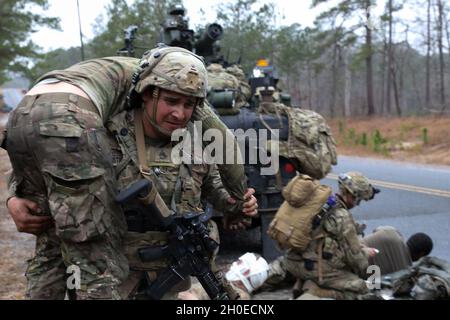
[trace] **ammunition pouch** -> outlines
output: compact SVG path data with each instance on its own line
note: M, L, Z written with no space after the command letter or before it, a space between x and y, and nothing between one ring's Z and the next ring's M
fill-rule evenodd
M332 239L328 237L325 237L323 245L322 254L322 258L326 260L330 260L332 259L334 255L333 253L340 249L338 249L338 247L337 243Z
M138 250L142 248L166 245L168 240L168 232L150 231L142 233L138 232L134 232L128 231L124 239L124 244L126 256L129 262L129 266L131 270L144 271L158 271L165 268L169 265L169 261L164 256L160 259L152 261L144 262L141 260L138 254Z
M307 259L304 260L304 265L305 269L309 271L313 271L314 269L314 265L315 261Z
M329 252L323 252L322 254L322 258L326 260L330 260L333 256L333 254Z
M149 216L137 208L134 211L133 208L128 208L125 212L125 217L128 228L128 231L133 232L140 233L144 233L148 231L158 231L161 229L155 223L155 222L150 219Z

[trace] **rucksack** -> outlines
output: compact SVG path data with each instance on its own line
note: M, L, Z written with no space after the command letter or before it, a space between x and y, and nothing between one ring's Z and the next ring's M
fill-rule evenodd
M312 178L306 175L299 175L292 179L283 190L282 193L285 200L278 210L270 224L267 232L270 237L276 241L281 249L285 249L292 248L298 251L304 251L312 239L313 224L316 222L317 216L323 213L323 208L327 206L327 201L332 194L332 190L329 186L321 185L319 181Z
M322 179L330 172L332 165L337 165L337 158L336 143L332 135L331 130L323 117L319 114L311 110L289 107L279 103L262 103L260 107L260 112L265 113L279 113L287 115L289 122L289 134L288 141L279 141L279 149L280 155L287 158L296 165L296 168L300 173L308 175L316 179Z

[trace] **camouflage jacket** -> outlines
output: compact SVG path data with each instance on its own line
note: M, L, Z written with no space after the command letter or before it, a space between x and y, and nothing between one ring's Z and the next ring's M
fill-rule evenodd
M127 96L130 90L132 76L138 65L140 59L127 57L106 57L104 58L94 59L81 62L64 70L57 70L49 72L38 79L38 82L47 79L57 79L74 85L86 92L97 108L105 125L114 117L119 114L127 108ZM218 165L218 167L223 184L232 195L242 204L243 198L246 188L244 170L243 166L239 164L228 164L226 165ZM205 102L201 107L197 107L192 117L192 121L201 120L204 132L210 128L219 129L226 136L233 135L213 111L209 105ZM239 154L239 147L235 144L235 154Z
M237 214L240 209L240 204L230 205L227 201L230 195L223 185L222 180L216 166L207 164L177 165L173 164L170 158L171 150L174 145L170 142L164 144L150 139L146 139L147 158L151 169L149 178L157 188L163 199L169 207L180 212L194 211L199 212L203 210L202 200L212 204L215 209L224 213ZM113 164L116 169L117 191L122 189L142 178L137 157L137 150L131 113L125 111L108 120L107 127L116 139L110 139ZM12 173L8 181L8 198L16 195L17 181Z
M224 187L216 166L204 163L196 164L175 164L170 157L175 144L169 141L163 142L146 138L146 148L147 160L150 171L146 178L153 182L166 204L179 212L193 211L198 212L202 211L202 200L209 201L217 210L227 213L236 211L239 207L228 204L227 200L230 196ZM141 178L142 174L139 170L139 164L137 156L137 147L135 141L134 126L131 112L122 112L108 121L107 126L110 131L114 133L118 143L112 146L119 188L122 189Z
M45 74L38 79L38 82L46 79L53 78L72 84L82 89L90 98L98 109L104 123L111 117L119 113L125 109L127 105L126 99L130 89L132 76L138 67L139 59L127 57L106 57L104 58L94 59L81 62L63 70L55 70Z
M347 270L365 278L368 265L368 257L363 250L357 234L356 224L351 214L342 200L337 195L338 203L335 209L323 220L321 225L314 233L315 237L311 242L307 248L301 255L303 259L318 261L319 246L322 246L322 258L327 260L328 264L334 269Z

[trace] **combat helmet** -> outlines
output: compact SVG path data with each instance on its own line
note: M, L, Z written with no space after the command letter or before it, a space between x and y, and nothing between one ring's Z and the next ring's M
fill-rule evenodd
M338 182L340 190L344 189L348 191L355 199L356 204L359 204L361 200L367 201L373 199L375 195L381 191L373 187L367 178L358 172L347 172L338 176Z
M159 90L163 89L198 98L197 106L202 105L207 93L207 72L204 63L203 58L185 49L178 47L171 47L161 44L156 48L146 52L141 59L138 67L132 78L132 84L128 98L128 104L130 108L138 108L142 106L141 94L148 88L153 87L154 106L152 117L144 109L144 115L158 131L167 134L163 128L156 124L157 103L159 96Z

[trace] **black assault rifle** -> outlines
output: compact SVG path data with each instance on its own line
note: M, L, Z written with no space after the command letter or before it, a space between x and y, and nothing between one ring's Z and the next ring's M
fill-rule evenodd
M208 295L213 300L230 300L222 284L215 276L210 267L210 259L214 250L218 247L218 243L209 237L209 233L206 224L210 217L206 214L190 213L181 215L175 214L169 210L158 194L153 188L150 181L142 179L121 192L115 199L121 205L139 198L144 213L162 229L170 232L167 245L141 248L138 252L140 259L144 262L154 261L165 257L169 259L169 267L163 270L154 281L148 281L148 285L145 290L145 294L151 299L159 300L167 292L178 283L190 276L196 276Z

